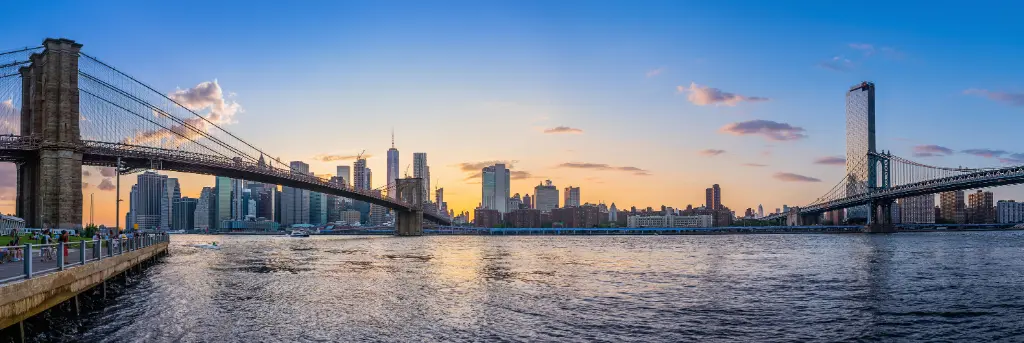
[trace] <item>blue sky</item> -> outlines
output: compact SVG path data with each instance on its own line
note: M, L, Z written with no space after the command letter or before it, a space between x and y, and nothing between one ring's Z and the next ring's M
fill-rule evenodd
M317 155L353 155L366 148L375 175L383 176L391 127L395 129L403 166L411 162L412 152L428 152L434 184L445 187L451 208L470 211L480 201L478 180L465 180L480 161L511 160L523 178L513 182L513 192L526 193L546 177L559 186L581 185L583 201L645 206L701 204L704 188L718 182L725 190L724 203L738 211L763 203L767 209L805 203L825 192L843 177L843 167L813 163L816 158L844 155L844 92L865 79L877 83L878 147L924 163L946 166L999 166L1001 161L960 152L967 149L992 149L1024 154L1015 132L1024 121L1024 26L1019 22L1024 2L927 3L907 2L621 1L448 1L429 4L413 1L301 2L301 6L274 2L53 2L8 3L0 28L3 49L34 45L46 37L68 37L86 45L83 50L162 90L187 89L214 79L242 109L228 129L286 160L305 160L319 173L330 173L340 161L315 161ZM761 134L727 134L722 128L758 119L800 128L798 139L780 140ZM187 195L214 182L204 175L183 183ZM929 157L914 156L924 145L939 145L953 152ZM998 198L1024 198L1020 186L996 189ZM794 182L776 173L800 174L822 182ZM582 133L543 133L563 125ZM638 175L620 167L642 168L650 175Z

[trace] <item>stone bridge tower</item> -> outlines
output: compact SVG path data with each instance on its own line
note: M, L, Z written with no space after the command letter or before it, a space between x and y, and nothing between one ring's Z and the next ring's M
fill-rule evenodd
M397 179L395 184L397 196L399 200L412 205L411 211L395 210L395 233L399 236L418 236L423 234L423 205L425 196L422 178L407 178L403 179Z
M28 155L17 167L17 186L16 211L18 216L26 220L26 227L37 228L81 228L83 203L82 189L82 153L77 149L81 145L78 76L78 59L82 45L67 39L46 39L43 43L44 51L30 56L30 65L19 69L23 81L20 135L31 137L39 146L39 150Z

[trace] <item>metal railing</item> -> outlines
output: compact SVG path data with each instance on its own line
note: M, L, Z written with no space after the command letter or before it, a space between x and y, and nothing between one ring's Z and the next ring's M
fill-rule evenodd
M120 255L161 243L169 242L169 235L147 235L136 237L77 241L79 242L40 244L26 244L22 246L0 246L0 285L15 281L30 279L37 276L63 270ZM22 268L15 268L9 267L18 263L22 263Z

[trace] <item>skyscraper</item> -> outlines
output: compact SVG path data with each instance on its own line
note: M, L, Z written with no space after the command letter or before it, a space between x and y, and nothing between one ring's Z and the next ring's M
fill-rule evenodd
M399 171L400 166L399 163L399 151L395 148L394 141L394 133L392 130L392 146L387 152L387 181L388 197L394 200L397 196L397 193L394 189L396 179L400 178Z
M443 194L444 194L444 188L438 188L435 192L435 204L437 208L439 213L443 214L447 214L447 210L446 205Z
M366 170L367 172L366 163L366 159L360 158L354 162L353 167L353 175L352 184L354 189L361 190L366 190L370 189L367 179Z
M875 87L873 83L863 82L849 89L846 95L846 171L847 177L846 196L852 196L865 193L876 186L876 170L868 160L868 154L875 152ZM869 207L865 205L848 208L846 212L847 219L868 219Z
M367 189L373 189L372 178L372 172L371 168L365 168L365 177L366 181L365 181Z
M135 208L138 207L137 198L138 200L138 184L131 186L129 197L129 211L126 213L125 228L133 228L137 226L136 217L136 212Z
M337 176L342 178L344 180L340 184L347 186L352 186L351 170L350 166L337 166Z
M248 188L252 191L251 197L255 200L256 204L255 212L251 214L256 218L263 218L267 220L274 221L276 216L275 212L276 194L277 185L258 183L253 183L248 184Z
M413 177L423 179L422 183L424 188L423 194L424 198L428 200L431 198L430 177L429 167L427 164L427 157L426 153L414 153L413 170L414 174Z
M950 223L956 223L960 224L965 223L964 198L964 191L960 190L956 191L940 192L940 213L943 221Z
M244 180L238 179L231 179L231 220L240 220L244 219L245 210L248 205L243 199L244 187Z
M545 182L535 187L534 200L536 209L542 212L549 212L553 209L558 208L559 204L559 191L553 184L551 180L545 180Z
M716 210L722 208L721 193L721 189L718 184L714 184L711 188L706 188L706 208Z
M187 197L183 197L176 200L173 205L173 215L171 228L175 230L191 230L195 228L195 223L197 203L197 199Z
M284 186L282 190L281 211L281 225L308 224L310 217L310 191L302 189ZM291 161L290 166L293 173L309 175L309 165L299 161Z
M176 178L167 178L165 182L166 188L164 195L168 198L161 203L166 205L166 220L161 220L161 228L169 228L173 226L174 210L174 203L178 201L181 197L180 187Z
M574 187L570 186L565 188L565 193L564 195L565 199L564 203L564 207L580 207L580 187Z
M251 218L255 218L255 201L251 189L247 187L247 188L241 190L241 200L240 202L242 206L240 216L244 220Z
M532 197L528 194L523 195L523 207L526 209L532 209L533 207L533 201Z
M309 224L320 225L327 223L327 195L317 192L310 192L309 201Z
M170 226L171 200L171 196L168 195L167 176L151 171L146 171L138 176L136 185L133 186L130 198L130 210L134 218L133 222L126 224L138 224L138 229L168 229Z
M764 210L762 205L760 203L758 206L758 216L759 218L764 217Z
M482 169L482 197L481 206L485 209L492 209L496 210L500 213L506 213L509 211L508 206L508 201L510 194L510 172L505 166L505 164L496 164Z
M215 196L214 188L210 187L205 187L200 191L200 196L196 203L194 214L193 229L207 230L210 229L210 225L214 208Z
M232 191L233 183L231 178L221 176L217 176L215 181L216 207L214 219L210 224L210 230L219 230L223 221L232 220Z

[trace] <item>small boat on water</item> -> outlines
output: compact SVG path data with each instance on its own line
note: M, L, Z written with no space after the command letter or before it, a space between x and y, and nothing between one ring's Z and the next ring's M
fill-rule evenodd
M309 233L303 230L294 230L288 235L291 237L310 237Z
M191 246L197 248L206 249L218 250L220 249L220 245L219 245L215 242L208 244L195 244Z

